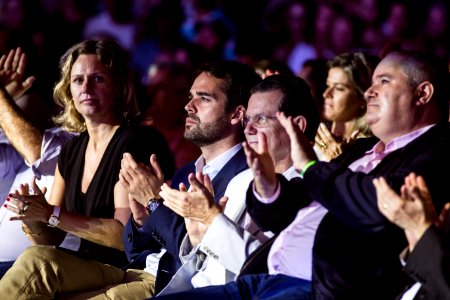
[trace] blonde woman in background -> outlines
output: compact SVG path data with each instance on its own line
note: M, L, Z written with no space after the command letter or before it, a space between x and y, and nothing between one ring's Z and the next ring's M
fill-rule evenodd
M327 63L329 68L326 83L326 88L323 94L324 101L323 105L322 114L323 120L329 124L321 123L315 139L315 149L319 159L328 161L340 155L347 145L351 144L357 137L367 137L373 135L364 120L364 115L366 111L366 102L364 98L364 92L370 86L372 78L372 73L379 61L377 56L363 52L351 52L338 55Z

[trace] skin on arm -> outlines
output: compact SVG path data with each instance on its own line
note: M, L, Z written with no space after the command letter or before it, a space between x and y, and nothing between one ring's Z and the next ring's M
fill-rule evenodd
M417 243L424 233L437 219L435 209L430 194L423 177L410 173L405 179L405 183L401 188L400 196L391 188L383 177L374 179L373 181L377 194L377 202L380 212L391 222L404 229L409 245L409 250L412 251Z
M27 162L32 163L36 161L40 157L41 145L43 137L43 132L26 119L22 111L17 105L15 101L29 89L36 78L30 77L23 79L26 63L26 56L19 47L15 50L11 50L7 56L3 55L0 59L0 125L14 148L24 157Z
M137 163L129 153L124 153L121 163L121 168L119 176L119 182L128 192L129 205L135 222L138 226L142 226L145 222L149 215L146 209L147 204L149 199L160 199L159 192L164 181L164 176L155 154L150 155L150 166L147 166L141 163Z

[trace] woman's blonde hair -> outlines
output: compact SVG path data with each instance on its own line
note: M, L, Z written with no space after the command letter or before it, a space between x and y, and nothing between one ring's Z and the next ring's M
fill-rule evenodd
M113 81L113 87L115 90L114 108L116 116L119 121L123 121L138 114L138 109L133 81L128 66L128 56L115 40L104 38L92 38L74 45L62 56L59 63L60 77L53 90L53 96L56 103L63 108L62 112L53 119L56 124L60 124L65 130L72 132L82 132L86 130L85 118L76 110L70 90L70 76L73 65L80 55L88 55L93 54L97 56L100 62L108 68Z

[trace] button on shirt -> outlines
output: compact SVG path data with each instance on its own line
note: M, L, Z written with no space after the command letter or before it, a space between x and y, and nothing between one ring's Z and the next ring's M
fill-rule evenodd
M316 230L318 225L326 212L326 209L314 201L308 206L299 210L296 217L292 223L280 233L274 242L269 253L268 262L269 274L282 274L307 280L311 280L312 260L312 248ZM352 171L357 171L367 173L373 170L385 156L394 151L403 147L424 133L434 125L430 125L410 133L392 140L388 144L384 145L380 140L371 150L367 151L363 157L353 162L349 167ZM257 199L264 203L271 203L277 199L281 190L279 186L274 195L268 199L261 198L254 189L254 194Z

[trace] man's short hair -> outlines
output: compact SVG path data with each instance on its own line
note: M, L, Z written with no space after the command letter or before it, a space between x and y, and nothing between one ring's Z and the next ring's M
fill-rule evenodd
M304 134L312 141L314 140L320 121L320 116L318 112L308 84L301 78L297 76L288 74L278 74L276 75L272 75L267 77L255 86L252 90L252 94L258 92L266 92L275 90L279 90L283 95L283 97L278 108L278 112L282 112L287 116L295 117L300 115L306 118L307 122L307 127Z
M202 65L198 67L194 75L196 77L202 73L207 73L218 79L223 79L225 82L225 89L224 91L227 97L227 103L225 108L227 112L231 111L235 108L240 105L247 107L249 98L251 94L251 90L256 84L262 80L253 67L246 64L234 61L220 61Z
M440 58L433 54L428 52L404 50L397 50L387 54L383 59L387 59L394 60L399 67L404 71L408 78L409 84L413 89L423 82L428 81L433 85L434 89L432 98L436 103L441 114L442 121L448 120L449 114L449 101L450 97L449 80L450 79L448 66L448 62L444 59Z

